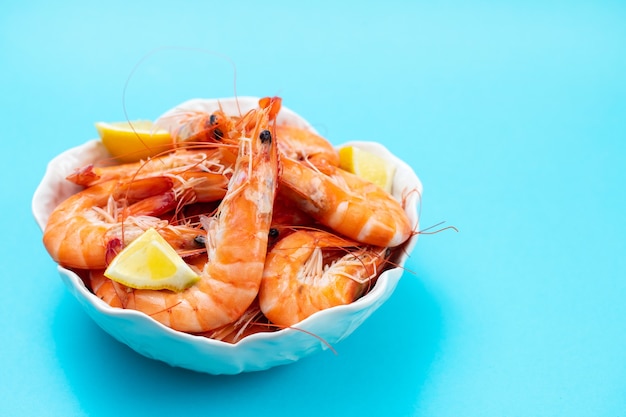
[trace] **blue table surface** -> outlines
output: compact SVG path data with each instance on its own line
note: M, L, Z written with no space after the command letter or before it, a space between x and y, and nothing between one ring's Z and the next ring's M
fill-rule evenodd
M349 3L169 1L8 1L0 9L0 95L3 145L7 151L1 166L5 198L1 218L2 291L0 295L0 416L214 415L297 416L626 416L626 192L626 3L619 1L402 1ZM443 221L459 229L421 237L392 298L346 340L336 345L337 355L324 351L287 366L237 376L211 376L175 368L143 357L111 338L89 319L63 285L45 249L30 210L31 197L51 157L96 136L93 122L155 117L189 97L231 97L236 95L281 95L286 105L306 117L335 144L354 139L380 141L414 168L424 184L421 224L425 228Z

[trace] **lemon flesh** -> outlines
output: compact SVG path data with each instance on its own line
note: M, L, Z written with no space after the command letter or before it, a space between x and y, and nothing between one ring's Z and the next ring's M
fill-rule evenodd
M152 289L156 290L167 289L173 291L181 291L191 286L199 280L198 274L192 270L161 235L152 227L132 242L117 255L105 271L104 275L112 280L132 288L141 289Z
M97 122L95 125L102 142L111 155L121 162L133 162L150 157L173 148L172 138L169 132L156 126L152 121L144 120L138 120L136 121L110 122Z
M363 150L353 146L346 146L339 149L340 163L340 167L345 170L354 174L377 185L387 192L391 192L396 167L378 155Z

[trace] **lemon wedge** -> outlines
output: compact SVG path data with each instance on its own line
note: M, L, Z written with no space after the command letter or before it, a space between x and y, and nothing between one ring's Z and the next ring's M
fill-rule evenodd
M173 145L171 136L169 132L156 126L152 121L144 120L135 120L137 121L109 122L96 122L95 126L98 132L102 142L111 155L121 162L133 162L153 156L158 153L172 149Z
M199 280L199 276L184 261L161 235L155 229L151 228L134 240L115 257L106 270L104 275L113 280L129 287L140 289L153 289L157 290L166 289L174 291L181 291L191 286Z
M396 167L381 157L375 154L353 146L346 146L340 149L339 148L340 166L341 168L373 183L377 185L387 192L391 192Z

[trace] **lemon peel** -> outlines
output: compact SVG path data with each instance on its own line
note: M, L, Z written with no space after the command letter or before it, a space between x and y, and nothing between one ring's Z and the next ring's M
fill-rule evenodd
M377 185L387 192L391 192L396 167L385 159L373 153L366 151L354 146L346 146L339 149L340 165L341 168L373 183Z
M110 122L96 122L95 126L102 142L111 155L121 162L135 162L155 155L173 148L173 143L172 138L169 132L159 127L149 120L136 120L134 121Z
M167 289L173 291L181 291L191 286L199 280L199 275L191 269L169 244L154 228L150 228L127 246L114 258L104 273L105 276L126 286L137 289L152 289L156 290Z

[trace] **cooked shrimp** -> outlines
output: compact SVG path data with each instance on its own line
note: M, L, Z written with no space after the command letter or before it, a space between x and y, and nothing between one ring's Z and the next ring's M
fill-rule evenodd
M349 238L365 244L384 247L392 247L400 245L410 237L412 232L411 224L401 204L381 188L355 175L335 167L329 176L304 164L288 158L282 158L281 191L295 202L300 209L309 214L322 224Z
M221 109L209 114L209 113L198 111L187 111L170 115L171 121L174 126L170 131L172 137L175 144L179 146L183 146L205 142L220 142L224 140L231 142L230 132L236 131L237 118L226 115Z
M124 308L142 311L163 324L176 330L197 333L207 332L237 320L248 308L257 296L263 272L277 180L278 165L277 148L269 129L269 119L277 104L272 102L246 115L246 124L254 122L255 126L250 135L241 136L238 157L228 190L215 216L202 218L206 236L207 257L194 265L200 270L200 282L181 292L127 289L111 296L111 291L115 291L115 286L98 286L104 290L95 292L101 299L118 300Z
M143 161L107 166L95 166L91 164L77 169L66 178L77 185L89 186L115 179L121 180L126 179L130 180L153 176L176 175L188 172L205 172L215 174L217 180L219 175L228 176L231 172L236 158L228 147L220 146L219 147L189 150L180 149L170 153Z
M51 214L44 232L43 243L53 259L63 266L82 269L104 268L112 251L130 242L150 227L154 227L178 251L197 249L198 245L195 240L199 233L199 229L183 226L171 226L156 216L174 208L177 202L171 193L174 185L174 179L166 177L154 177L130 182L110 181L87 188L70 197L60 204Z
M358 298L372 285L383 267L388 255L388 250L384 248L372 249L360 247L358 243L341 238L328 232L307 230L298 230L279 241L268 253L259 294L260 309L271 322L283 326L290 326L308 317L315 312L338 305L349 304Z

